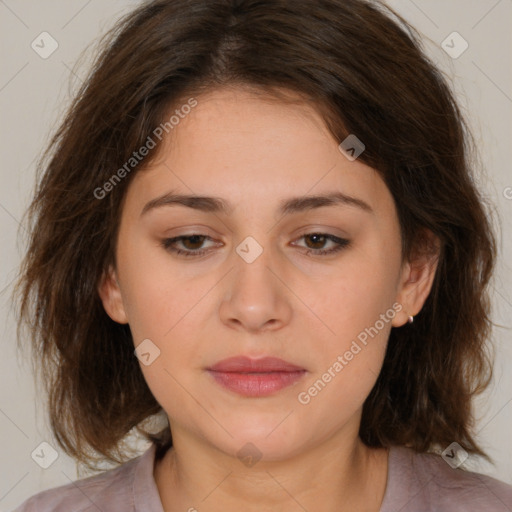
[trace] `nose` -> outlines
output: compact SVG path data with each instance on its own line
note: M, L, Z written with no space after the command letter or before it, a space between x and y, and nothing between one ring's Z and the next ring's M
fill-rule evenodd
M286 277L280 269L276 258L271 258L271 250L265 249L254 261L246 260L237 254L234 255L235 269L230 274L226 292L221 303L219 312L222 322L234 329L243 330L253 333L262 331L277 330L289 323L292 315L292 306L290 302L294 296L286 285Z

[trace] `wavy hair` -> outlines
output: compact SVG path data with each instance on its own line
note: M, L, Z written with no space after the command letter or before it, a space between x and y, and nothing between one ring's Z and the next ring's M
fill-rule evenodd
M104 272L115 263L116 242L124 195L134 175L156 158L156 149L100 201L95 193L146 141L148 136L187 98L224 86L246 87L286 102L285 90L294 92L317 109L338 142L353 132L367 147L359 159L379 172L394 198L400 223L403 259L423 245L425 229L440 239L440 256L432 290L414 324L391 331L382 371L364 405L360 431L362 441L373 448L404 444L421 453L456 441L470 453L486 456L474 438L472 397L487 387L493 371L489 343L491 328L488 289L497 251L491 220L475 181L475 143L445 77L426 55L419 33L385 3L363 0L160 0L146 2L123 17L101 40L101 52L38 163L36 192L27 211L29 241L14 292L19 306L18 343L33 348L33 360L44 381L52 430L63 451L90 467L101 458L119 463L127 454L122 442L134 428L164 448L173 445L169 427L154 435L143 425L162 409L149 390L138 363L129 326L117 324L106 314L97 291Z

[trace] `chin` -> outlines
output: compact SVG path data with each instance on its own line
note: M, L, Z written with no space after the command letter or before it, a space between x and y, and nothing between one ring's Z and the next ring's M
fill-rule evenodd
M264 420L250 416L226 426L227 429L234 437L222 436L222 440L217 439L217 448L232 456L234 455L242 461L247 457L264 461L280 461L285 460L298 454L305 449L308 442L311 438L308 432L298 431L290 418L285 419L286 413L277 418L273 415Z

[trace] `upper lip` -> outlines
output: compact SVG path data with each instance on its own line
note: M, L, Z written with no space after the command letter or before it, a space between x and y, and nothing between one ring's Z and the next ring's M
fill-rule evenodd
M208 370L220 372L248 373L267 372L287 372L304 371L304 368L297 366L278 358L272 357L266 357L257 359L253 359L245 356L239 356L221 360L214 365L208 368Z

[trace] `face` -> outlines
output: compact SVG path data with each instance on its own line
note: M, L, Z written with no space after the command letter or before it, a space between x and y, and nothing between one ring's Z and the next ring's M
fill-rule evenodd
M143 355L140 367L152 392L169 417L173 436L190 436L233 456L247 443L253 443L266 460L277 460L318 445L334 436L357 431L362 407L380 372L391 327L404 325L409 314L416 314L429 289L420 287L409 262L402 265L400 229L392 196L377 172L358 160L350 161L341 151L312 107L267 100L240 89L223 89L197 98L198 105L171 130L165 148L151 167L137 173L130 184L123 207L116 256L117 266L99 290L107 313L117 322L129 324L135 344ZM251 360L215 367L220 361L241 355ZM203 196L211 199L174 201L178 195ZM270 367L260 364L266 358L278 358L288 364L271 361ZM332 200L307 198L330 195Z

